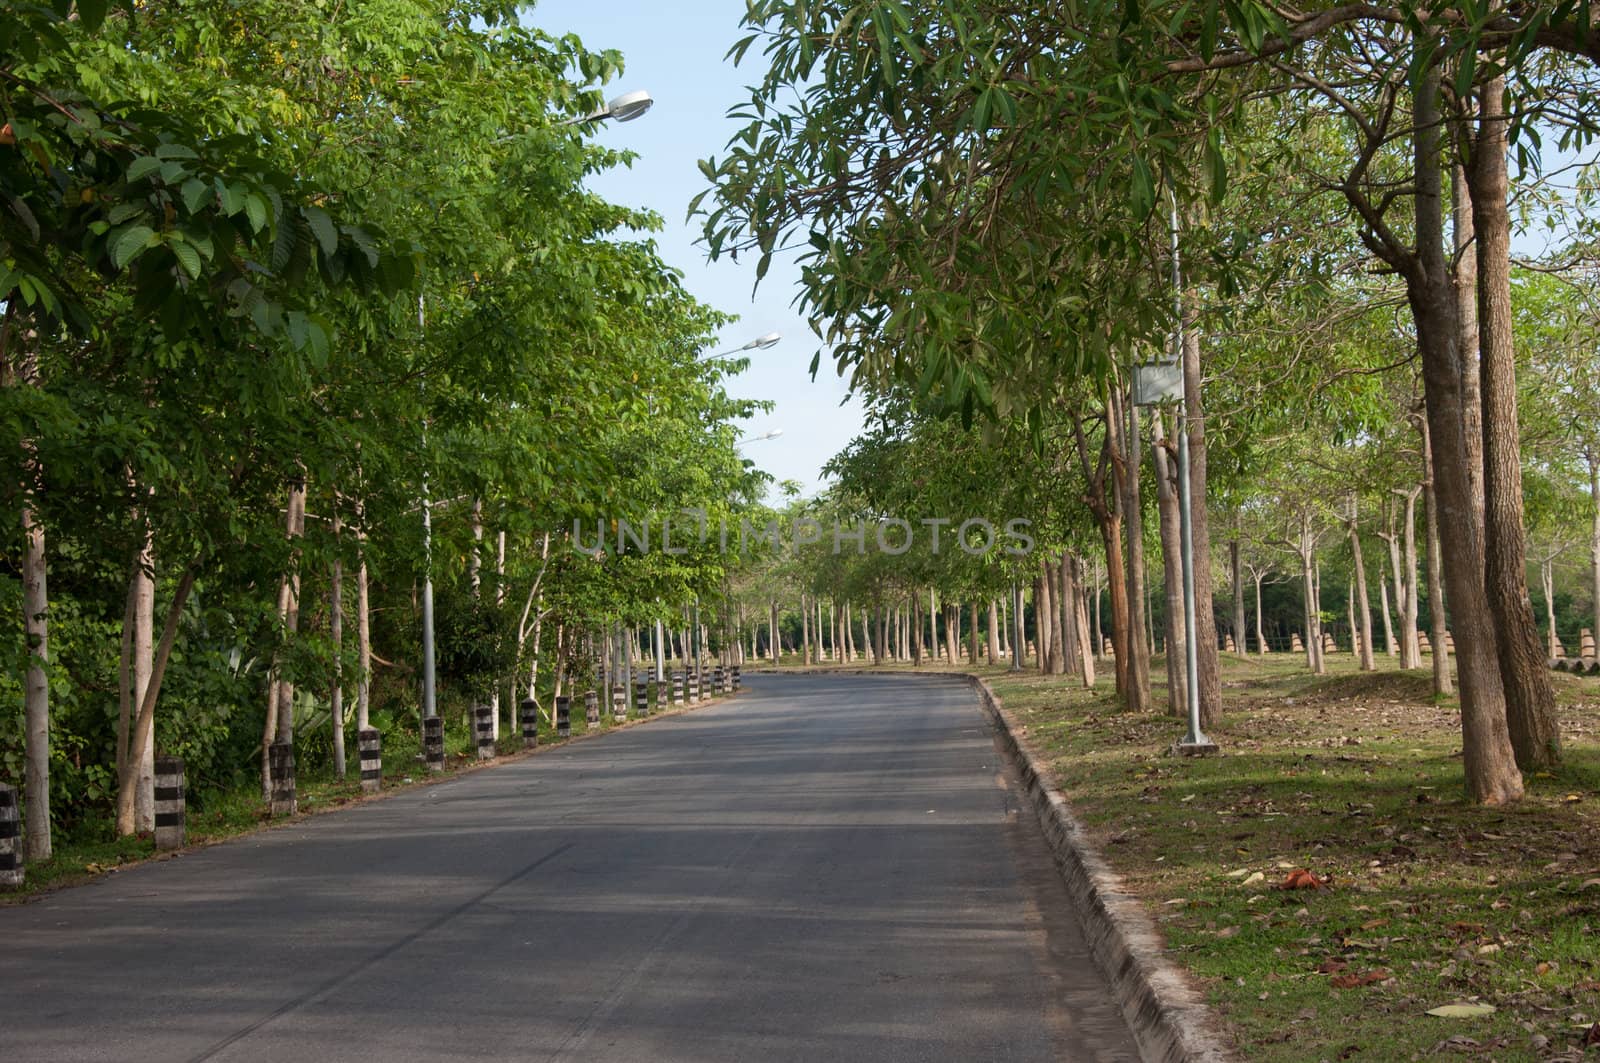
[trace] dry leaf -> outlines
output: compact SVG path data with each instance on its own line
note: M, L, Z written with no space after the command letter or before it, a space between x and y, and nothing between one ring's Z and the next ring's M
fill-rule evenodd
M1427 1010L1426 1014L1439 1017L1460 1018L1470 1018L1486 1016L1496 1011L1495 1006L1484 1004L1450 1004Z

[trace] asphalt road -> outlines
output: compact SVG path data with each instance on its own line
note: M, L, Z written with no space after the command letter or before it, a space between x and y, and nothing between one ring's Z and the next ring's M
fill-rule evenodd
M40 1060L334 1060L797 1061L1134 1060L1132 1042L1091 964L1037 827L1004 769L973 695L963 684L906 677L749 676L746 693L733 701L111 876L0 912L0 1057L12 1063Z

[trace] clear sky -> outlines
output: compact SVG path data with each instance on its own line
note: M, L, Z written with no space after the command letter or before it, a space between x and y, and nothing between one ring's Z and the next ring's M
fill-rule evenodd
M748 96L743 87L761 76L761 57L755 48L739 69L722 59L738 36L744 0L697 0L682 4L625 0L540 0L523 20L553 34L576 32L590 50L617 49L625 56L626 74L607 88L607 96L635 89L647 89L657 101L649 112L633 122L603 124L594 134L602 143L640 153L633 166L593 178L591 189L615 203L651 208L665 217L666 230L657 235L663 259L684 272L687 289L700 300L740 318L724 332L717 353L774 330L785 337L775 348L751 353L751 368L727 384L737 397L772 400L775 408L748 421L746 436L780 429L781 437L747 444L744 453L778 480L799 480L806 495L817 491L822 465L860 430L863 415L858 401L840 406L847 390L825 355L814 384L807 369L820 344L792 305L799 276L791 258L776 256L753 301L754 258L710 263L695 242L699 229L685 220L688 202L708 184L696 165L701 158L718 155L737 126L725 113Z

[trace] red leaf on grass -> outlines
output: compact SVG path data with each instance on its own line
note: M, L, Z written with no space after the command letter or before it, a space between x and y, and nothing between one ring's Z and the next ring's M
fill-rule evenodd
M1319 890L1327 888L1331 885L1332 875L1320 877L1305 868L1296 868L1289 872L1285 879L1277 888L1285 890L1293 890L1306 889Z
M1342 989L1355 988L1384 981L1392 977L1391 973L1385 969L1379 969L1363 973L1354 973L1339 975L1331 978L1329 983L1332 987Z

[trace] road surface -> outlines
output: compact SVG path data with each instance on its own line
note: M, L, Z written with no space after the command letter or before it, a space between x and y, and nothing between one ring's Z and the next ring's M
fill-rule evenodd
M971 690L956 682L889 676L749 676L746 693L730 702L127 871L0 912L0 1056L9 1061L356 1060L374 1063L437 1059L731 1063L1137 1059L1131 1040L1090 961L1037 827L1005 772Z

